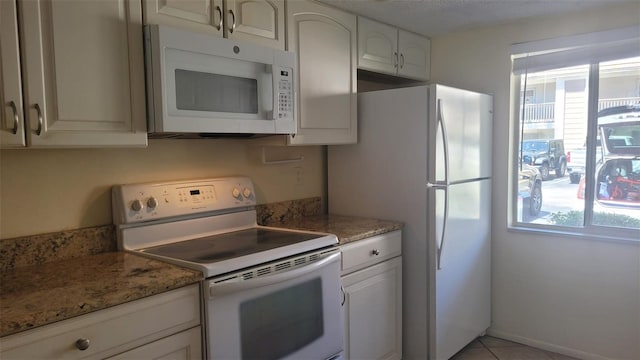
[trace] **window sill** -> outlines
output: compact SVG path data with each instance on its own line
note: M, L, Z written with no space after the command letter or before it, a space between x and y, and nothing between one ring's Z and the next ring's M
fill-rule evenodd
M550 235L554 236L594 241L601 241L621 243L627 243L640 244L640 229L619 229L621 228L610 229L602 227L593 227L592 229L584 228L572 228L549 225L544 225L536 224L532 226L525 223L515 223L507 226L507 231L515 233L545 235ZM606 231L620 233L615 236L603 233Z

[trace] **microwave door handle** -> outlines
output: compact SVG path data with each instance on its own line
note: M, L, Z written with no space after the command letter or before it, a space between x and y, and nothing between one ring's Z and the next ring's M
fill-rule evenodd
M280 95L278 86L278 82L276 78L276 74L277 72L273 65L270 65L268 70L270 70L271 78L272 82L272 86L271 90L272 90L271 96L272 102L272 120L277 120L279 113L279 101Z
M209 290L209 297L213 298L250 289L272 285L283 282L285 282L315 271L333 262L339 262L342 255L338 252L322 259L300 267L290 270L249 280L216 284L214 283L210 283Z

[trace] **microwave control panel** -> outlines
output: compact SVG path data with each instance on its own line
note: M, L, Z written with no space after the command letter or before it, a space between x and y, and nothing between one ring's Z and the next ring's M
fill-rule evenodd
M279 68L280 75L279 73L278 92L279 96L278 101L278 118L293 118L293 104L294 100L293 93L293 69L289 68Z

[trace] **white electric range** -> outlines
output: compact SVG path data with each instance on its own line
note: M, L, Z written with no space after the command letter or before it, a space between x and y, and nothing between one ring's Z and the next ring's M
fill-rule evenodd
M251 180L247 176L198 180L120 185L113 188L113 218L117 228L119 249L128 251L201 271L206 278L202 283L205 332L205 351L210 359L341 359L343 348L342 306L345 298L340 283L340 255L336 235L261 226L256 224L255 193Z

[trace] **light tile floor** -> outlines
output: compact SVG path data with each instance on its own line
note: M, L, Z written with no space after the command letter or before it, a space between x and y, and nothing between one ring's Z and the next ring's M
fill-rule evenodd
M484 336L475 340L455 355L451 360L543 360L577 360L575 358L539 349L489 336Z

